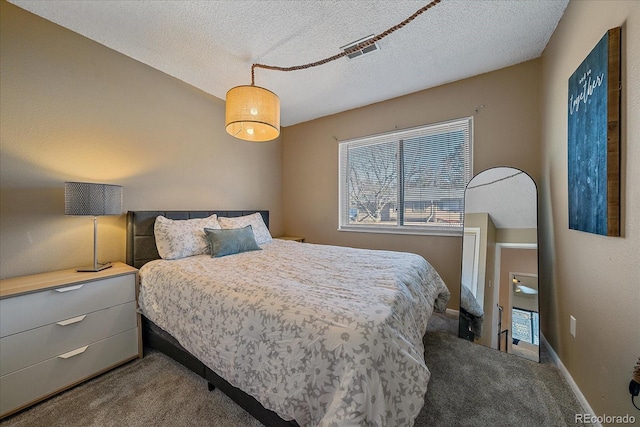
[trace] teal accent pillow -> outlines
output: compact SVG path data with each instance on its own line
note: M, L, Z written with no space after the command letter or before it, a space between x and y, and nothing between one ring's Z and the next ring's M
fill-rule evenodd
M212 257L220 257L249 251L262 250L256 242L251 224L242 228L230 229L218 229L206 228L204 229L209 245Z

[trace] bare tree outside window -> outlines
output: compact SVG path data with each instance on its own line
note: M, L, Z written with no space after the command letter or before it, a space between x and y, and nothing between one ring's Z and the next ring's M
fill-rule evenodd
M377 145L355 148L349 152L349 182L350 218L355 222L372 222L377 223L381 221L383 210L392 208L397 203L398 171L398 150L394 144L377 144Z

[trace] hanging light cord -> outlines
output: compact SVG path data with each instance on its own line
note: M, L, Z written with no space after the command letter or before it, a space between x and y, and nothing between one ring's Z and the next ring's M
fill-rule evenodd
M512 178L524 173L525 172L520 171L511 175L491 181L486 183L479 184L472 186L468 186L467 189L473 189L493 184L502 181Z
M286 67L272 66L258 63L254 63L251 68L251 86L255 86L255 68L260 68L278 71L293 71L311 68L314 67L325 64L357 51L365 48L373 44L399 29L405 26L427 10L437 5L442 0L434 0L432 1L398 24L377 35L372 38L335 55L318 61L296 66Z

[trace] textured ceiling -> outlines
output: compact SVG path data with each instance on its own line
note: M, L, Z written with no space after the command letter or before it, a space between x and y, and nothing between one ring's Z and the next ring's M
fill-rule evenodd
M251 64L256 63L288 67L316 61L340 53L340 47L372 34L379 34L411 15L429 1L315 0L254 1L154 0L8 0L14 4L223 99L227 91L234 86L251 83ZM377 102L520 63L540 56L564 11L569 0L443 0L439 4L378 43L381 50L354 60L344 58L312 69L290 72L281 72L256 69L255 84L275 92L281 99L282 124L286 126Z

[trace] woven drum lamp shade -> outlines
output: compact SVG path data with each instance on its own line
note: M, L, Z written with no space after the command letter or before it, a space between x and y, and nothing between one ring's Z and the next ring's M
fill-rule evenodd
M255 86L238 86L229 90L226 95L226 117L225 124L227 133L237 138L244 140L258 142L270 141L278 137L280 132L280 101L276 94L263 88Z

